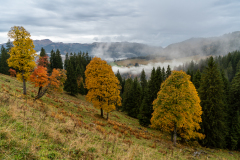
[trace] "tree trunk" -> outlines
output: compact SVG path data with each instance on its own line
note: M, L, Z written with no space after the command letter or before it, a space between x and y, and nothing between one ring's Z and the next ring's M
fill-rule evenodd
M101 109L101 117L103 117L103 109L101 107L100 111Z
M42 89L42 86L40 86L38 91L38 95L36 96L39 96Z
M23 83L23 94L26 95L26 81L24 75L24 71L22 71L22 75Z
M174 125L174 132L173 141L175 147L176 145L177 133L176 126L176 122Z
M171 140L173 143L173 138L174 132L172 130L171 135Z
M109 113L107 111L107 121L108 119Z

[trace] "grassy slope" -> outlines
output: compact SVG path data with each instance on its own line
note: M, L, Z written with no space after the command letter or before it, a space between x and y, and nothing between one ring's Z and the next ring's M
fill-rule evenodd
M36 89L29 84L27 85L28 93L27 98L21 98L22 88L21 90L22 83L11 77L0 74L0 159L102 159L128 159L126 160L135 159L192 159L196 158L203 159L236 159L240 158L239 152L231 152L224 150L217 150L198 147L192 143L191 147L189 144L182 145L178 143L177 147L173 147L168 135L160 132L139 126L137 119L130 118L123 113L117 111L111 112L109 121L99 117L99 110L96 110L90 103L86 102L84 96L78 95L76 98L64 93L60 94L56 93L44 96L42 99L35 102L32 101L31 97L36 94ZM203 151L208 154L203 154L195 157L193 156L196 151ZM6 82L7 78L11 82Z

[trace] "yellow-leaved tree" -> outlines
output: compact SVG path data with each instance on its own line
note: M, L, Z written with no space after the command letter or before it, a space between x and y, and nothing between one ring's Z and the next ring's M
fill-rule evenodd
M116 105L120 106L121 104L120 89L121 87L119 81L112 70L111 66L107 64L107 62L98 57L94 57L87 66L86 69L85 74L86 78L85 83L86 83L86 87L88 90L88 94L87 92L86 99L90 102L92 102L95 108L97 108L101 110L101 115L103 118L103 110L104 110L108 113L113 110L115 110Z
M168 132L172 133L173 137L172 138L175 147L176 143L177 133L183 138L187 139L194 138L198 138L202 139L206 136L196 131L200 129L199 123L202 122L201 116L202 112L202 109L200 105L200 99L194 85L190 80L190 76L185 73L186 72L180 71L173 71L171 75L162 83L160 91L158 93L157 99L154 100L153 104L153 108L154 112L152 114L151 123L151 127L161 129Z
M30 71L32 71L36 65L35 60L34 62L36 55L37 55L35 50L34 49L35 45L34 47L33 40L29 38L31 36L29 32L24 29L24 27L20 26L15 26L11 28L11 29L8 33L9 38L14 39L13 43L13 47L11 49L9 53L10 54L10 58L7 60L9 67L12 67L18 71L17 76L18 79L22 81L23 81L23 94L26 95L26 82L31 74Z

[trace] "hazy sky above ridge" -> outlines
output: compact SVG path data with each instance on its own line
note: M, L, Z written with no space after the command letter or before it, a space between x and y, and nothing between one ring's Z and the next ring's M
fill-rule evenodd
M179 42L194 37L207 37L218 36L235 31L239 31L240 21L240 0L203 0L199 1L187 0L178 0L180 1L170 0L167 1L163 0L111 0L43 0L39 1L35 0L9 0L7 1L1 1L0 10L0 43L6 43L8 39L7 34L11 27L15 26L22 26L31 33L33 39L49 39L55 42L74 43L111 42L119 42L123 41L143 43L156 46L166 46L172 43Z

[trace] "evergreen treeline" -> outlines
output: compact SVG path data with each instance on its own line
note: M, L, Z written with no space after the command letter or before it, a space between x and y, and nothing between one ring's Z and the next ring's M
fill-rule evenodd
M75 54L69 53L71 54L66 53L64 63L64 69L68 70L67 71L67 79L64 85L64 90L71 93L73 95L79 93L83 95L85 95L87 94L87 90L84 86L85 82L85 73L86 67L90 62L92 58L88 55L88 52L81 52L81 50L78 54L74 53Z
M11 43L9 39L8 42L6 44L6 49L2 44L0 52L0 73L4 74L9 75L9 69L10 69L7 63L7 60L10 56L8 53L13 46L12 41Z
M116 75L118 78L122 87L121 93L122 101L122 106L117 109L125 112L130 116L139 119L139 123L144 126L149 126L152 113L153 113L153 108L152 103L157 96L157 94L160 89L161 83L171 74L171 70L169 65L167 69L165 72L165 68L158 67L156 69L153 67L151 74L150 80L147 81L145 72L143 69L139 80L136 76L134 79L129 78L125 80L124 78L123 80L118 70Z

